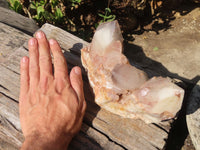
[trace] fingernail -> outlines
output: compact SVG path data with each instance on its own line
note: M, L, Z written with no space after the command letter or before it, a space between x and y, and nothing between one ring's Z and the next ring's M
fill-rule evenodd
M56 43L56 41L52 39L51 39L50 38L49 43L52 45Z
M79 67L75 67L75 69L74 70L77 75L80 75L81 73L81 69Z
M34 40L33 38L29 40L29 43L32 47L35 43L35 38Z
M38 31L36 34L36 37L40 39L44 37L44 33L42 31Z
M22 59L22 63L26 63L28 61L27 57L23 57Z

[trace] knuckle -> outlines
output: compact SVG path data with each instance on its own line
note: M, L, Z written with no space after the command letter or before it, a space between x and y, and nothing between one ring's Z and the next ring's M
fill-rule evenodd
M47 62L51 62L51 57L47 56L43 55L45 56L40 56L39 58L39 62L43 64L46 64Z
M68 109L66 111L68 116L72 122L76 120L76 111L68 107Z
M65 59L64 59L61 57L55 57L53 61L54 61L54 65L55 64L58 66L62 66L66 64Z
M31 63L30 66L30 70L33 71L37 71L38 69L38 65L33 63Z
M22 64L20 68L21 72L25 72L26 71L26 67L23 65Z
M51 85L53 78L47 74L46 75L44 74L45 75L41 76L39 84L40 89L41 93L45 94L51 89Z

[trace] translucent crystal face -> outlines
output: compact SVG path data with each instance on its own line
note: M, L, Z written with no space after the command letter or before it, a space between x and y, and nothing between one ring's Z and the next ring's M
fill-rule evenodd
M114 84L124 90L133 90L140 87L140 86L146 82L148 78L147 77L144 72L134 67L129 64L118 64L120 65L116 65L114 69L112 71L112 79Z
M121 31L119 25L117 21L114 21L110 22L104 23L100 25L99 26L96 31L93 37L91 48L91 50L97 53L101 56L105 54L108 49L107 48L112 42L117 41L123 42L123 38L121 34Z

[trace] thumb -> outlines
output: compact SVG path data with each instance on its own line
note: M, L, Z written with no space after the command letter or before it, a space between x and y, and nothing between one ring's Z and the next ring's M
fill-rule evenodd
M82 75L80 67L77 66L73 68L72 69L70 73L70 80L72 88L73 88L77 95L79 99L79 103L83 103L82 102L84 98L83 88L83 84Z

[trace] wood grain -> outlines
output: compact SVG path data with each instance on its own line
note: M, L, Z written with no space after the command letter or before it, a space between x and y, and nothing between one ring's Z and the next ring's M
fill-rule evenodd
M30 36L16 29L4 24L0 22L0 62L2 62L13 52L17 49L22 46L25 41L30 38Z
M30 19L19 14L9 9L8 9L1 7L0 6L0 11L1 13L0 18L0 22L4 23L4 24L17 29L27 34L32 35L38 28L39 30L39 28L34 20Z

